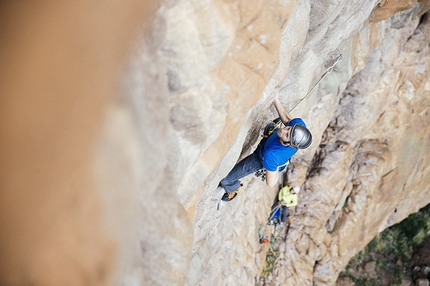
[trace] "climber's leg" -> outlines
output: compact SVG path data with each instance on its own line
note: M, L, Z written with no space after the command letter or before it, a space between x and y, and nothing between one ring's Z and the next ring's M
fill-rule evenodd
M222 186L227 193L234 192L240 188L240 183L239 179L244 177L257 171L263 167L260 159L258 153L258 148L257 150L236 164L226 177L220 182L220 186Z

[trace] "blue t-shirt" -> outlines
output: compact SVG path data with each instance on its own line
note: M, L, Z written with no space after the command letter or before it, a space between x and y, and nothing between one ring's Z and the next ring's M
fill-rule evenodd
M290 158L297 152L296 148L290 146L286 146L282 145L279 141L279 137L276 131L269 136L264 146L263 163L263 167L267 170L273 172L277 171L278 167L285 165ZM286 126L293 126L297 124L301 125L305 127L307 126L301 118L293 118Z

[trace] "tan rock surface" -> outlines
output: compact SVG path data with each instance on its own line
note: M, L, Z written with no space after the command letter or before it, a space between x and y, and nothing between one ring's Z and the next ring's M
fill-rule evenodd
M94 180L92 155L102 119L104 105L117 93L121 74L143 22L156 8L153 1L127 1L105 3L82 1L59 2L55 1L34 1L28 2L2 1L0 5L0 95L0 285L105 285L113 281L118 251L121 247L102 225L104 204L100 199Z
M429 202L429 191L422 179L428 170L422 162L427 161L428 131L428 122L424 119L426 102L429 52L427 47L421 46L422 51L411 53L414 38L426 39L427 18L411 17L401 29L392 27L398 20L394 17L384 22L363 24L366 19L365 13L361 24L356 13L354 19L336 27L336 22L354 10L370 14L372 6L347 5L332 12L340 16L327 27L309 28L308 37L302 40L303 47L291 65L282 86L286 88L281 95L286 105L291 107L295 101L294 93L304 94L316 79L298 75L312 74L312 67L317 61L316 53L339 49L334 43L339 39L345 58L334 74L322 84L316 98L312 97L296 111L296 115L303 116L316 135L316 141L309 150L300 154L289 169L287 181L296 184L304 184L305 189L301 194L299 205L290 220L291 224L286 249L273 276L273 285L334 285L338 275L351 257L365 246L376 234ZM200 238L215 230L220 231L218 224L223 222L223 216L227 213L234 226L223 225L224 233L235 232L236 225L251 220L254 216L260 217L256 224L264 222L264 216L259 216L263 206L257 203L253 188L247 185L241 198L227 206L220 218L211 214L213 202L209 197L226 170L222 162L219 169L214 171L203 187L195 216L195 225L199 227L195 235L195 248L192 257L200 256L200 248L208 243ZM218 267L211 258L205 262L201 260L191 266L188 285L205 284L222 285L228 281L245 281L234 264L222 268L224 282L217 281L214 275L200 275L201 271L208 273ZM245 120L243 128L251 118L255 122L260 122L260 111L270 103L270 83L276 80L276 71L259 103ZM296 10L283 31L290 32L288 24L295 21L295 17L306 17L302 4L296 3ZM253 142L256 132L253 124L249 129L245 142L240 131L236 141L244 142L246 150L254 148L246 146L247 139ZM233 165L230 157L237 153L235 143L225 158ZM269 202L264 202L263 213L269 214L267 206L276 191L270 190ZM213 249L217 256L222 253L223 260L231 256L230 252ZM418 5L405 12L418 15L423 6ZM237 241L235 248L249 247L246 243ZM242 217L240 205L247 205L246 215ZM320 246L326 240L330 246L325 252ZM426 41L417 40L417 47ZM308 48L318 42L318 48ZM257 181L259 188L266 188ZM250 229L258 229L258 224ZM279 69L283 68L281 59Z
M66 277L73 277L72 284L112 283L122 285L256 285L263 268L268 246L259 244L258 228L265 224L278 188L284 182L301 186L299 204L290 210L288 235L280 250L277 266L265 281L267 285L349 285L349 279L336 280L351 257L363 248L377 233L401 220L430 202L429 173L430 26L428 1L356 1L232 0L170 0L162 3L147 24L147 33L142 36L125 73L121 91L115 89L118 71L132 42L132 35L103 39L91 48L82 63L97 67L94 78L75 74L82 82L72 78L66 83L80 87L70 97L70 104L54 110L63 119L69 105L77 126L58 127L48 120L59 139L50 145L36 144L23 145L21 156L15 159L7 149L2 149L2 223L7 229L1 240L1 273L13 273L3 279L45 284ZM290 110L306 93L341 53L344 58L310 96L292 112L293 116L302 117L312 131L314 140L310 148L298 152L277 186L271 189L254 176L245 177L243 190L236 199L219 211L214 208L222 194L214 192L219 182L238 161L256 148L261 130L276 114L272 104L274 92L279 92L282 103ZM19 102L7 102L2 105L2 135L9 139L7 115ZM105 16L116 11L131 29L138 17L133 11L109 8ZM28 169L44 160L56 174L50 177L40 176ZM31 71L18 87L31 89L40 83ZM39 92L52 98L39 98L46 106L57 107L56 89L51 93ZM70 155L66 161L51 161L45 150ZM115 64L103 66L106 59L105 45L113 48ZM17 138L24 142L41 129L24 129ZM87 35L110 35L108 26L99 27ZM19 250L33 237L37 238L30 253ZM118 96L98 102L104 92ZM49 36L33 40L45 47ZM10 201L19 199L15 194L25 198L16 208ZM12 182L25 182L16 194ZM1 48L12 50L3 35ZM33 114L51 114L37 106ZM95 113L91 122L81 115ZM69 174L68 163L78 172ZM18 215L27 206L31 212ZM16 215L19 224L9 220ZM78 129L87 122L90 128ZM58 247L65 241L70 247ZM8 59L8 64L21 62ZM65 65L59 60L58 70ZM76 165L74 159L84 163Z

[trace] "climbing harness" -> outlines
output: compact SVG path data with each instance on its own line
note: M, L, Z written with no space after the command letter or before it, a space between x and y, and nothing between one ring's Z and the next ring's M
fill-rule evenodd
M263 183L266 179L266 170L263 168L255 172L255 176L257 177L261 177L261 181L263 181ZM280 173L286 170L286 168L290 163L290 159L283 165L278 167L278 172Z
M259 144L259 147L261 154L264 154L264 147L266 142L270 135L272 135L275 130L279 129L282 125L283 124L280 118L276 118L267 124L263 132L262 139ZM266 179L266 173L264 168L261 169L255 172L255 176L257 177L261 177L261 181L265 181Z
M326 76L332 72L335 66L342 58L342 54L340 54L338 58L336 60L333 65L328 68L317 82L302 99L288 112L291 112L307 97L311 94L314 90L322 81ZM286 88L285 87L280 90L281 91Z
M259 144L259 147L261 154L264 154L264 147L267 140L277 129L281 128L283 124L280 118L278 117L267 124L264 130L262 135L262 139ZM266 179L266 172L264 168L261 169L255 172L255 176L257 177L261 177L261 181L265 181ZM280 172L284 171L286 167L290 162L289 159L284 165L280 166L278 171Z

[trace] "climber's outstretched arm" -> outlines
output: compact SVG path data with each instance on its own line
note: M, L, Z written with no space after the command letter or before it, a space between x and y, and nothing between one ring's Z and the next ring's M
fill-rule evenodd
M271 172L266 170L266 184L270 187L274 187L278 180L278 172Z
M276 92L274 99L274 105L278 113L281 120L286 126L288 123L292 118L292 117L289 113L284 107L281 102L280 102L278 93Z

